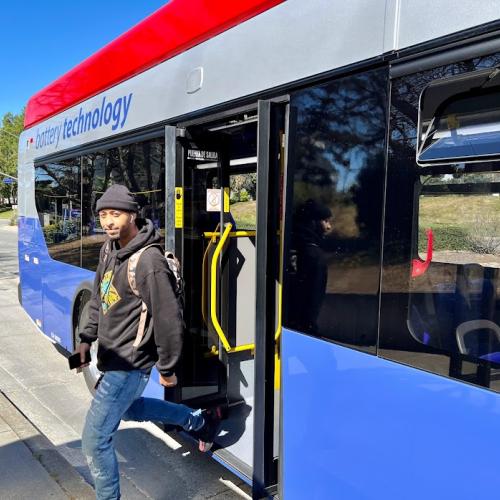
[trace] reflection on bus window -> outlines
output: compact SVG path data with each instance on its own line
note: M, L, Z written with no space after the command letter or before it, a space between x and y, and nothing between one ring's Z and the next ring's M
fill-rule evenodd
M298 92L291 96L294 118L290 140L295 146L289 157L290 180L293 184L293 206L289 208L292 218L289 228L290 232L284 295L283 325L298 331L362 349L374 353L376 345L380 274L380 259L386 113L387 73L383 70L376 70L360 75L355 75Z
M155 139L121 146L88 154L82 157L83 179L82 191L83 195L82 244L82 266L93 271L97 268L100 248L105 238L105 234L100 225L98 216L95 210L96 202L108 187L112 184L122 184L127 186L130 191L134 193L138 201L140 208L139 216L150 219L161 234L164 234L165 207L162 192L164 188L164 148L163 139Z
M84 156L58 162L41 165L36 168L36 200L39 217L46 243L50 254L54 259L80 266L90 270L95 270L98 264L100 247L106 238L94 208L98 199L110 185L116 183L125 185L135 194L140 206L139 216L150 219L162 235L164 235L165 220L164 183L164 142L162 138L117 147L91 153Z
M79 266L80 262L81 219L80 182L80 163L78 159L55 163L49 163L35 167L35 194L40 223L49 252L53 259Z

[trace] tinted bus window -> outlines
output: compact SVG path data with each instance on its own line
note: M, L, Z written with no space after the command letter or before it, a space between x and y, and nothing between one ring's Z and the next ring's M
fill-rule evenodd
M293 183L291 218L284 297L284 325L295 330L374 352L377 333L380 269L381 231L387 103L387 70L374 70L294 93L291 98L292 118L290 140L293 144L289 160L289 178Z
M50 255L53 259L75 265L80 266L81 222L80 158L45 164L36 167L35 174L35 194L38 213L45 240Z
M99 223L99 219L95 210L96 202L109 186L116 183L125 185L135 194L140 207L139 216L150 219L163 236L165 221L165 178L164 155L164 140L161 138L117 147L85 155L82 160L83 176L82 190L83 194L82 256L82 266L93 271L97 268L100 248L105 238L105 234Z
M435 150L427 159L440 164L417 166L418 104L422 90L435 80L499 65L500 57L491 56L442 67L393 81L387 184L379 355L447 376L500 391L500 166L496 162L482 161L489 135L484 126L493 115L484 115L483 100L469 99L462 112L449 119L436 120L435 137L427 139L428 154ZM454 92L463 97L441 108L444 117L464 105L467 88L460 92L460 83L467 84L468 78L450 79ZM467 143L476 154L463 163L463 148ZM453 162L444 163L443 147Z
M495 359L500 363L500 310L496 310L495 297L499 289L500 249L500 171L469 174L443 174L435 176L422 176L420 192L418 199L418 241L414 244L418 249L417 264L423 263L419 272L413 270L410 288L408 315L409 331L423 344L461 353L481 359ZM428 255L432 249L432 257Z

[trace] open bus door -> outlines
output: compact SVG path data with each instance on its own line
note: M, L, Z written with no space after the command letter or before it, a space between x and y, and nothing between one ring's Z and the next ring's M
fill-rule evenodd
M214 456L245 480L253 483L254 498L266 497L277 484L279 445L279 364L280 302L281 284L282 198L285 161L285 131L288 107L286 102L259 101L257 106L238 110L207 120L166 127L167 205L166 230L166 247L175 252L182 264L186 287L184 316L186 325L183 359L178 375L179 385L174 391L166 393L166 397L193 407L220 405L225 409L225 418L214 446Z

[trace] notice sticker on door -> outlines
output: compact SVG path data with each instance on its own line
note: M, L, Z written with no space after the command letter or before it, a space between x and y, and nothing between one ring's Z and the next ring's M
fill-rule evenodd
M230 211L230 189L229 187L225 187L224 190L224 211L225 213L229 213Z
M220 189L207 189L206 208L207 212L221 212L221 200L222 198Z
M183 187L176 187L175 190L175 229L183 229Z

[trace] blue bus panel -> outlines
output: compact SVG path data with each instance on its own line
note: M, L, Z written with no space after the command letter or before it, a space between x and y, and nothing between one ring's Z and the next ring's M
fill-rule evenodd
M291 500L299 499L366 500L396 499L400 500L496 498L500 489L497 453L500 437L498 430L500 419L500 395L495 393L291 331L283 330L282 350L283 372L283 478L284 498Z

